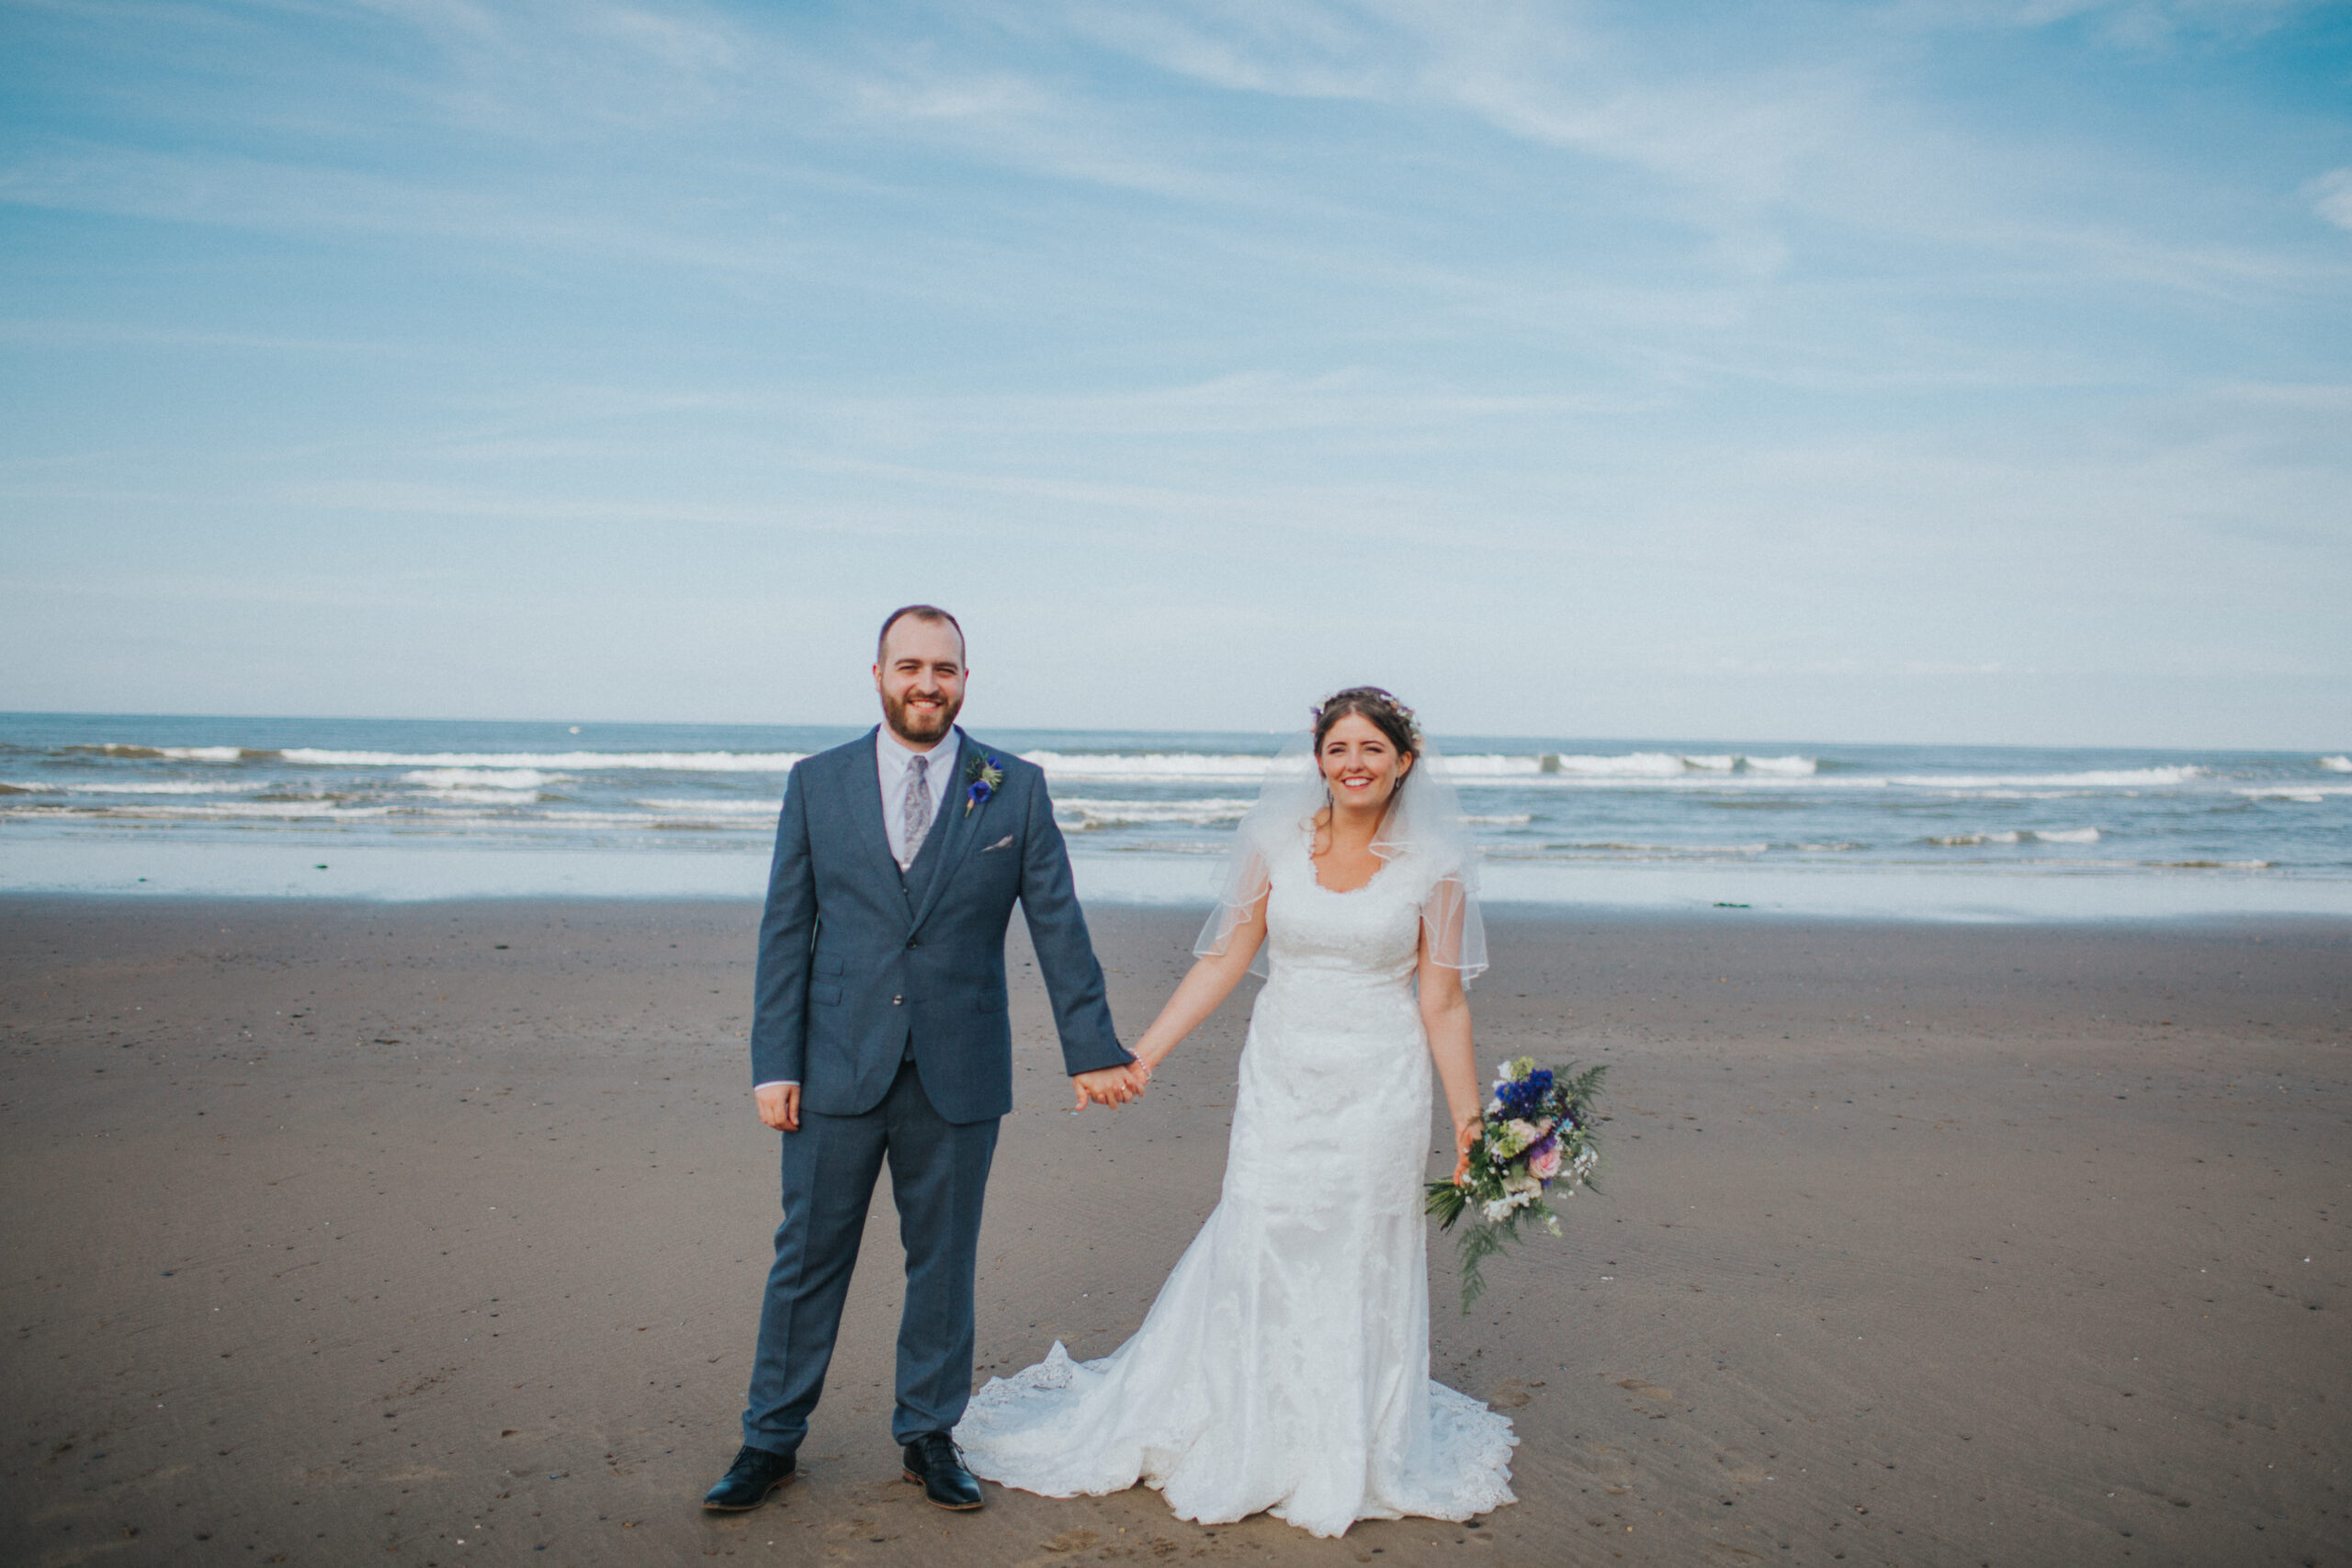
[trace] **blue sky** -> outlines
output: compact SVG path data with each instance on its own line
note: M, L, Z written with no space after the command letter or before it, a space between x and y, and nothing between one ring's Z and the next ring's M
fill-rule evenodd
M897 602L945 602L973 632L975 723L1271 728L1332 683L1382 681L1454 733L2344 747L2352 719L2352 6L2248 0L1900 0L1886 5L1221 3L693 6L48 0L0 10L0 708L813 722L864 720L872 623Z

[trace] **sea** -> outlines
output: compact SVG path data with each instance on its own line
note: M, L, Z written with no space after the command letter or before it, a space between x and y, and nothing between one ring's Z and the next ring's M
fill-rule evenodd
M2352 757L2344 752L1870 745L1849 743L1439 736L1480 850L1484 897L1509 905L1971 920L2352 915ZM0 714L0 891L405 899L499 897L757 897L762 889L786 773L801 757L863 734L857 728ZM974 729L980 741L1044 768L1083 897L1103 903L1206 904L1221 854L1283 737L1272 734Z

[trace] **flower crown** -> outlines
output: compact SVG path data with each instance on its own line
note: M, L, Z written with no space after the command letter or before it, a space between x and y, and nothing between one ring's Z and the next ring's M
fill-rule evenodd
M1416 753L1423 748L1423 736L1414 712L1385 689L1368 686L1346 689L1329 695L1311 710L1310 729L1320 729L1326 712L1335 705L1345 703L1363 707L1381 710L1401 721Z

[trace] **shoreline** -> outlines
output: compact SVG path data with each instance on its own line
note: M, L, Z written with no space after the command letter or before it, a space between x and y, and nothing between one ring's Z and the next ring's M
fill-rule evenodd
M775 1199L775 1138L750 1122L742 1041L757 907L748 900L365 902L2 895L0 908L0 1155L17 1348L3 1374L17 1439L0 1466L0 1503L27 1561L356 1560L619 1562L709 1556L988 1567L1088 1559L1420 1562L1959 1562L2336 1561L2351 1547L2352 1368L2337 1317L2352 1302L2342 1190L2352 1170L2352 926L2332 920L2010 927L1491 910L1495 967L1473 992L1481 1055L1607 1061L1604 1190L1565 1205L1566 1235L1498 1258L1479 1310L1458 1313L1450 1247L1431 1239L1432 1374L1512 1416L1518 1503L1470 1526L1373 1521L1323 1542L1261 1517L1224 1528L1184 1524L1149 1490L1057 1502L991 1488L984 1513L948 1519L899 1483L886 1428L897 1299L895 1219L880 1193L800 1482L755 1516L714 1519L694 1504L729 1457ZM1220 1010L1131 1111L1069 1115L1046 1004L1016 920L1011 948L1017 1090L991 1183L979 1280L978 1378L1016 1371L1058 1339L1086 1358L1121 1342L1216 1198L1248 995ZM1132 1036L1188 964L1195 909L1090 908L1121 1030Z
M1876 928L1918 932L1984 931L2075 933L2211 934L2275 930L2281 932L2352 932L2352 913L2214 909L2175 912L1967 919L1934 912L1905 915L1862 911L1845 913L1747 905L1705 908L1487 900L1480 901L1489 926L1523 927L1593 926L1690 927L1731 933L1741 924L1782 929L1815 926L1838 931ZM0 886L0 916L50 906L63 911L215 907L260 912L272 909L410 911L513 908L517 910L698 908L743 912L755 922L761 899L738 894L685 892L601 897L568 893L463 894L390 898L329 893L304 894L27 889ZM1082 897L1090 918L1202 919L1214 904L1205 897L1140 902Z
M1566 866L1490 860L1480 868L1487 903L1531 909L1701 916L1734 908L1782 917L1967 924L2071 923L2232 917L2352 919L2352 877L2207 868L1777 867L1600 863ZM765 888L767 849L594 849L438 843L390 847L321 841L187 842L162 837L110 840L0 833L0 897L72 896L374 901L389 905L505 898L646 900L758 898ZM1071 853L1080 897L1090 906L1142 908L1206 907L1214 858L1138 853L1089 854L1081 842Z

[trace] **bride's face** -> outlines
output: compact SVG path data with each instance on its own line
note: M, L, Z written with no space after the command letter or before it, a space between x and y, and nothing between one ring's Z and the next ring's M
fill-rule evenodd
M1375 808L1385 805L1410 767L1410 759L1402 757L1381 729L1359 714L1348 714L1334 723L1318 747L1317 761L1335 802L1344 807Z

